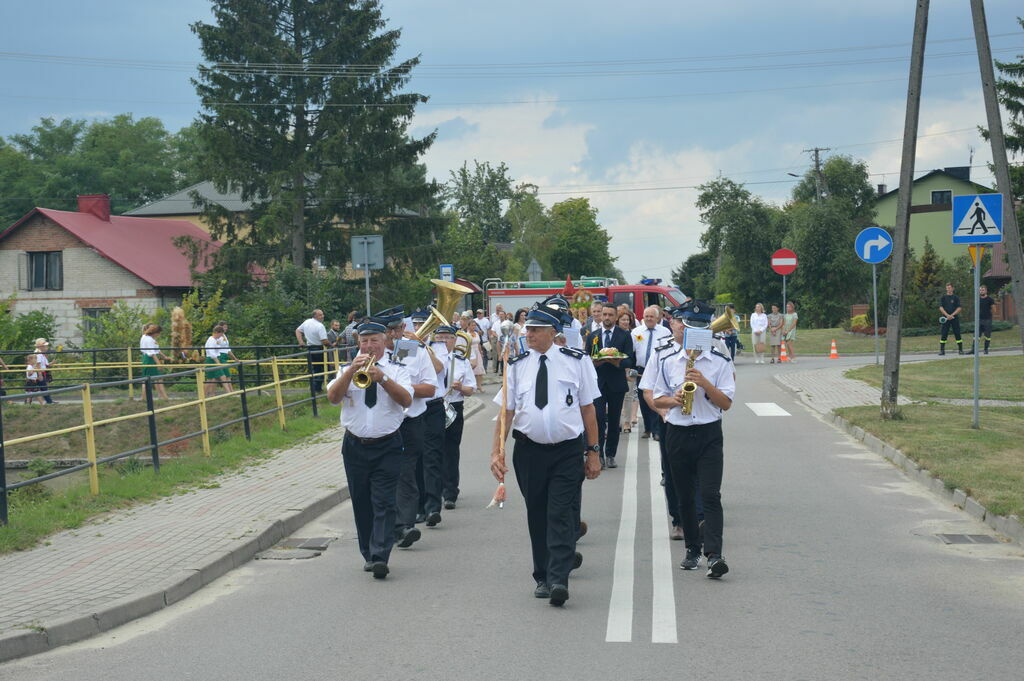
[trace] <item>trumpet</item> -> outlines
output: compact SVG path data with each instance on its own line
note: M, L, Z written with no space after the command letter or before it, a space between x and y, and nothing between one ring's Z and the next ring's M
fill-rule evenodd
M352 382L357 388L364 389L368 388L373 381L369 373L369 369L375 365L377 361L376 355L374 356L360 369L356 371L352 378Z

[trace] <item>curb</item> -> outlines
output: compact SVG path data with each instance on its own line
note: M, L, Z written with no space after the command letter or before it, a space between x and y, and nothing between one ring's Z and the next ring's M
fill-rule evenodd
M958 508L988 525L992 530L1006 538L1024 546L1024 524L1016 515L1002 516L993 513L964 491L950 486L926 469L922 468L908 456L877 437L852 424L847 420L833 411L825 414L811 410L814 415L819 416L826 422L849 435L875 453L886 459L920 485L934 493L953 506ZM785 390L795 395L804 408L810 409L799 396L797 392L775 377L774 382Z
M194 568L183 569L148 591L132 594L111 602L91 614L66 617L40 624L27 631L0 635L0 663L43 652L83 640L153 613L180 601L229 572L249 562L257 553L266 550L324 513L350 498L349 490L347 486L331 491L316 499L301 509L278 517L257 534L228 544L223 551L212 554ZM468 418L485 407L479 399L469 397L464 410L464 418Z

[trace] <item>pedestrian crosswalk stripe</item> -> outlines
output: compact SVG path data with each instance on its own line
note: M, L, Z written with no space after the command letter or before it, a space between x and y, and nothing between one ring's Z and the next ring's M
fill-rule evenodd
M745 403L757 416L790 416L790 413L775 403Z

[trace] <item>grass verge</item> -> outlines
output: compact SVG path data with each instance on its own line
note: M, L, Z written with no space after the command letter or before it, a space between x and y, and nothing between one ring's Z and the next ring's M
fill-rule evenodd
M963 489L991 511L1000 515L1015 514L1024 518L1024 459L1021 455L1024 438L1024 408L1012 407L980 408L980 430L971 429L972 411L968 407L934 404L901 406L902 420L882 421L877 406L837 408L836 413L896 448L944 481L948 487Z
M973 357L902 364L900 368L899 387L901 394L914 399L928 400L936 397L968 399L973 399ZM1024 401L1024 357L1015 356L982 356L980 366L980 385L979 392L981 399ZM877 387L882 385L882 366L870 365L847 371L845 375Z
M799 328L795 345L796 356L828 356L830 352L831 340L835 338L840 356L845 354L874 353L874 337L848 333L841 328L819 329L805 329ZM905 352L933 351L938 352L939 333L936 325L936 333L932 336L903 337L900 348ZM1021 346L1019 330L1015 328L992 333L992 347L997 349L1002 347ZM742 340L748 352L752 352L749 331L745 331ZM965 349L970 347L971 336L963 335ZM880 352L884 354L885 336L880 336ZM954 353L957 347L951 337L947 345Z
M73 529L101 514L155 499L185 492L190 488L215 485L214 479L220 475L238 470L270 457L275 451L294 445L300 440L338 424L340 408L321 405L319 418L312 417L307 404L288 410L287 431L281 431L276 423L264 420L260 427L254 428L251 443L240 436L231 437L212 445L212 455L208 458L197 452L191 452L173 460L162 462L159 474L133 460L123 460L113 467L105 466L100 469L100 495L90 495L87 482L78 483L61 492L47 493L34 485L11 492L10 525L0 528L0 554L31 548L46 536L65 529Z

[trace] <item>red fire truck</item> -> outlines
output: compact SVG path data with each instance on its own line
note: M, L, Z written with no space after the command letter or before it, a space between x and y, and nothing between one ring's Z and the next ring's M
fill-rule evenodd
M572 289L583 294L575 296L576 300L589 299L608 301L616 305L627 303L638 317L642 317L645 307L656 304L664 308L682 304L688 298L677 287L661 285L661 280L646 280L640 284L619 284L618 280L613 278L583 277L572 281ZM507 313L513 313L520 308L530 308L534 303L555 294L563 294L566 288L567 281L505 281L498 279L486 279L483 286L488 315L493 314L499 303ZM571 303L573 296L568 296Z

